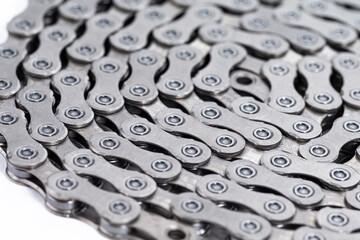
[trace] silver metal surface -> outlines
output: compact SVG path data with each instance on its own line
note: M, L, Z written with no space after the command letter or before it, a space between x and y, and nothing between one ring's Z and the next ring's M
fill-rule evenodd
M39 191L45 200L46 207L54 213L86 222L111 239L272 240L320 240L359 239L360 219L360 81L360 4L354 0L283 0L181 0L161 1L139 0L30 0L27 9L8 24L9 38L0 47L0 145L7 162L7 174L15 181Z

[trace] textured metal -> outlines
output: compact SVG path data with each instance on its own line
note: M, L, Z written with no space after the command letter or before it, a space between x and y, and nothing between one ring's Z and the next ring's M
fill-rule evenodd
M8 24L9 39L0 46L0 145L7 162L7 174L15 181L33 188L42 193L48 209L57 214L82 220L97 228L105 236L115 239L176 239L315 240L359 239L360 219L360 80L360 6L356 0L283 0L175 0L167 1L133 0L30 0L27 9Z

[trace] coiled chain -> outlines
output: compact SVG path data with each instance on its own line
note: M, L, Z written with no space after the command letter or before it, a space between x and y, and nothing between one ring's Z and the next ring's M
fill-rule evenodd
M360 3L356 0L174 0L167 1L133 0L30 0L27 9L8 24L9 38L0 47L0 145L7 162L7 173L12 179L35 189L44 197L47 208L58 214L83 220L98 228L102 234L115 239L172 239L319 240L360 239L360 146Z

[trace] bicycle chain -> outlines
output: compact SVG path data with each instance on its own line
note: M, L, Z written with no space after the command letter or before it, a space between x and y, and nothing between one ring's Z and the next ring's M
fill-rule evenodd
M43 195L47 208L57 214L77 218L92 225L109 238L122 239L218 239L324 240L359 239L360 181L360 122L359 118L360 88L358 77L360 70L360 46L358 35L360 28L360 7L358 1L318 0L293 1L263 0L179 0L165 1L135 0L30 0L27 9L8 24L9 39L0 46L0 141L7 164L7 173L12 179L35 189Z

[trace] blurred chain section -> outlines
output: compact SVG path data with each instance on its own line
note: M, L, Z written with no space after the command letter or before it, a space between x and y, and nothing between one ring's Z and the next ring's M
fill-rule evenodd
M0 47L0 148L7 161L7 174L14 181L37 190L44 197L46 207L54 213L87 222L109 238L136 240L180 239L227 240L319 240L360 239L360 161L360 4L355 0L170 0L30 0L27 9L8 24L9 38Z

